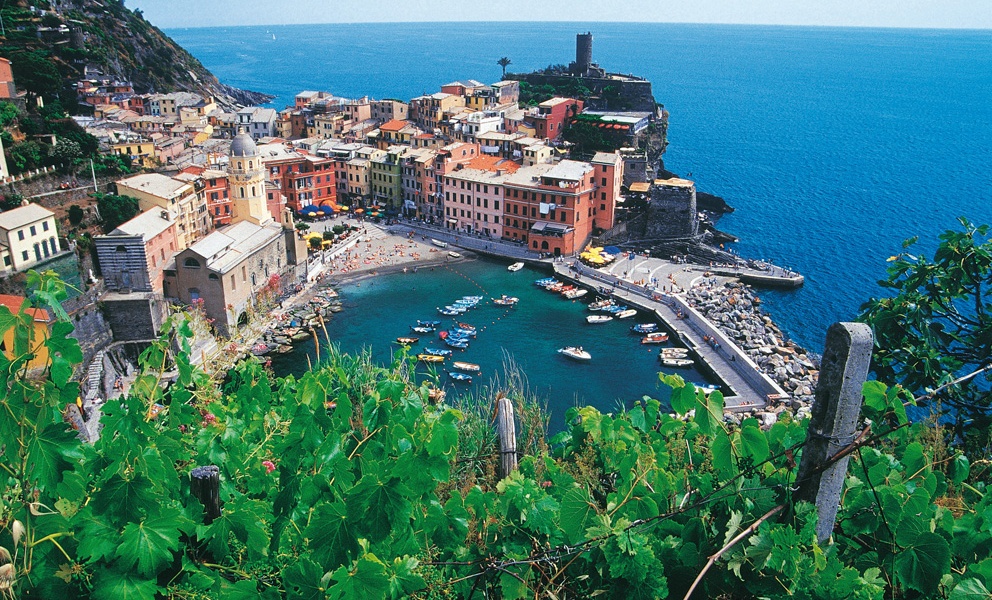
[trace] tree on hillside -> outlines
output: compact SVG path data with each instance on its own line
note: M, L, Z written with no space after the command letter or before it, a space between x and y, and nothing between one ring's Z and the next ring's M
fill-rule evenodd
M498 65L502 67L502 77L505 78L506 76L506 68L513 62L509 58L504 56L500 58L497 62Z
M917 237L903 243L903 252L889 259L888 278L879 283L895 293L892 297L870 299L862 308L861 320L871 325L874 331L876 347L873 357L873 370L880 380L897 382L918 395L992 363L992 310L989 293L992 288L992 243L987 225L976 226L961 217L962 231L950 230L940 236L941 242L932 260L909 252ZM968 435L972 449L976 443L984 447L989 445L990 408L990 386L988 377L978 377L942 391L935 400L956 410L959 434Z
M138 214L139 208L137 199L131 197L112 194L101 194L97 196L99 213L102 219L104 232L108 233L123 223L129 220Z
M47 99L56 97L62 85L62 79L55 65L49 58L47 53L39 51L24 51L10 57L14 78L17 86L36 96L41 96Z

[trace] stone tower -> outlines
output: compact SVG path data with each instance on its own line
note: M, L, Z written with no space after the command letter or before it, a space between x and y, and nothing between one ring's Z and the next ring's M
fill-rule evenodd
M256 144L248 134L242 130L233 140L230 148L228 169L233 208L232 224L247 220L257 225L265 225L273 220L266 203L265 194L264 166Z
M581 33L576 35L576 51L575 70L578 75L585 75L593 64L592 59L592 53L593 37L590 31L583 34Z

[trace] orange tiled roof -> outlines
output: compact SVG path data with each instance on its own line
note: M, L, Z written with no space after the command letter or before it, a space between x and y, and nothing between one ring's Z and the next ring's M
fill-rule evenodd
M382 131L398 132L409 124L407 120L397 120L393 119L383 124L378 128Z
M0 294L0 305L5 306L9 309L12 314L18 314L22 305L28 300L24 297L4 294ZM48 322L48 315L47 310L35 308L28 308L25 312L33 317L35 321Z
M465 164L465 168L489 171L503 170L507 173L515 173L520 167L519 163L496 156L480 155Z

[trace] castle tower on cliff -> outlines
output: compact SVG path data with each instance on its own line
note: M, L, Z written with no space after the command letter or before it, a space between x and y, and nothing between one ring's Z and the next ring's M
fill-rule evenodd
M233 140L230 148L228 171L233 204L232 224L245 221L260 225L265 225L273 220L266 203L265 194L264 166L256 144L243 129Z
M592 61L593 36L590 31L585 33L580 33L576 35L576 60L569 67L569 72L573 75L581 77L605 77L605 71Z

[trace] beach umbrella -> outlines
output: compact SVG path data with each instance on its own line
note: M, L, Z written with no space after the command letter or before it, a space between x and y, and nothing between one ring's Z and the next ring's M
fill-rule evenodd
M319 209L315 206L313 205L309 205L304 207L300 210L301 213L310 214L316 213Z
M344 211L350 210L349 209L350 207L346 205L340 205L340 207L339 208Z
M621 253L621 251L618 247L614 246L607 246L602 250L605 252L612 255L617 255Z
M318 210L315 214L315 216L323 216L326 214L322 211Z
M356 208L354 212L357 214L364 213L364 209L360 208Z

